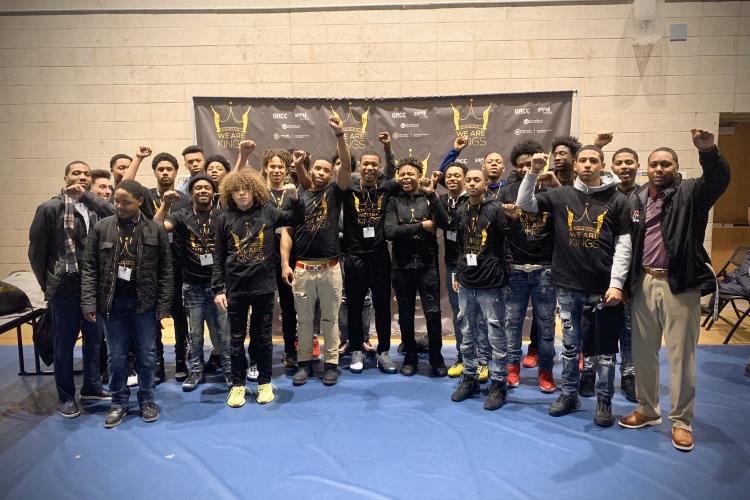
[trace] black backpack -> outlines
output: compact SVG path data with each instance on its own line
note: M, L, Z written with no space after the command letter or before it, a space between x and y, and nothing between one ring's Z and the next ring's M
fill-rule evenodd
M0 315L5 315L18 313L22 312L26 309L31 308L31 304L27 295L19 288L11 284L0 280Z

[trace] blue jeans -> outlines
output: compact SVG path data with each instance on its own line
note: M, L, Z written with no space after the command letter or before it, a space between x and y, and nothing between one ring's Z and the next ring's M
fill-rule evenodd
M49 309L52 315L53 341L54 355L53 359L55 380L59 402L75 401L75 391L73 353L79 330L82 332L83 344L83 377L82 392L86 393L95 392L101 388L100 369L100 358L101 332L94 324L84 320L81 312L80 297L76 295L56 298L49 301ZM57 295L64 295L62 291Z
M462 338L462 329L460 316L459 294L453 291L452 282L456 267L451 265L446 265L446 273L445 284L453 316L453 321L454 333L456 341L457 357L457 361L461 362L464 358L461 350ZM477 325L478 331L483 332L475 343L475 358L481 365L486 365L491 356L491 349L487 332L487 325L484 316L480 315L477 319Z
M110 379L109 388L112 395L112 406L127 407L131 392L127 385L128 367L128 345L132 344L135 356L135 365L139 387L137 396L139 404L154 400L155 381L154 376L156 355L157 319L155 309L136 314L136 297L114 297L109 319L97 313L97 321L101 321L109 350L109 359Z
M204 362L204 320L207 324L211 337L219 339L219 345L213 348L219 348L222 368L226 374L231 373L230 338L228 326L227 313L219 309L214 303L214 296L213 292L208 284L192 284L184 283L182 289L184 305L188 318L188 343L189 347L188 366L191 373L202 373Z
M576 394L579 388L580 376L578 364L578 354L581 350L584 333L581 326L581 317L585 308L596 307L602 295L590 295L579 291L562 288L558 288L558 298L563 335L563 349L561 355L563 367L562 373L563 383L561 390L563 394L570 395ZM597 395L603 395L611 398L614 392L615 360L615 355L588 356L597 372L595 390Z
M489 364L491 379L503 382L507 376L507 339L505 333L504 308L504 292L502 287L483 289L468 288L461 286L458 295L460 312L459 317L461 325L462 337L461 350L463 357L463 373L468 377L472 377L476 374L477 364L482 362L479 353L479 346L487 342L491 347L491 360ZM486 326L486 330L481 327L481 321Z
M549 282L550 274L550 267L529 272L513 269L505 289L506 332L508 339L508 365L520 365L522 354L522 337L523 327L529 300L531 299L533 310L533 319L536 323L538 336L539 368L545 370L552 370L554 362L555 351L554 344L555 326L556 290Z

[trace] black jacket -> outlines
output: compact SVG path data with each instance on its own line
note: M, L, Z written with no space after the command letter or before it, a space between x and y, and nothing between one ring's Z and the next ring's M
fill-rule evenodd
M83 216L75 211L75 232L74 236L79 273L66 273L64 262L65 250L64 246L65 234L63 225L64 209L64 195L60 194L40 205L37 209L29 231L29 243L28 256L32 269L41 288L44 292L46 301L54 298L58 290L64 290L66 294L78 295L80 288L80 273L88 234ZM115 212L112 205L87 191L80 200L101 219L111 215Z
M711 261L703 245L705 232L711 207L726 189L730 181L730 173L728 161L715 149L698 154L703 173L699 178L684 179L678 177L671 186L664 191L665 196L661 231L669 259L668 280L672 293L676 294L698 287L708 292L714 290L714 275L706 264ZM632 221L633 256L629 273L631 293L638 284L643 273L642 266L646 211L650 182L638 187L630 197Z
M155 309L157 313L166 315L170 313L173 294L173 277L172 258L166 232L161 224L142 216L136 224L135 230L138 234L137 255L137 267L135 281L137 292L136 312L141 313ZM81 281L81 308L83 313L98 312L106 315L110 312L115 293L115 286L117 278L117 258L120 253L120 247L117 226L117 216L112 216L99 221L95 226L88 239L84 260Z
M435 233L423 229L421 222L430 219L441 229L446 230L448 223L448 215L445 209L434 192L427 196L420 193L410 195L402 191L396 196L391 198L387 205L384 220L384 235L387 240L392 241L392 269L422 269L437 266L438 247Z

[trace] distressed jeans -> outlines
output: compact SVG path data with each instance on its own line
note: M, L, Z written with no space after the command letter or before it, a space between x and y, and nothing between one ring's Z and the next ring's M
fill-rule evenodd
M463 374L468 377L475 377L479 360L477 354L477 346L485 341L481 337L485 337L491 347L491 359L489 363L491 379L503 382L507 376L507 339L505 333L505 316L504 291L502 287L482 289L467 288L462 286L459 290L458 295L460 312L459 317L462 333L461 351L463 356ZM484 321L487 331L480 328L480 319Z
M219 348L221 359L221 364L225 373L231 373L230 338L228 324L227 313L219 309L214 303L214 293L207 284L195 284L183 283L183 300L189 323L189 334L188 338L189 344L188 365L191 373L202 373L204 362L204 321L207 325L210 334L219 340L219 345L213 348Z
M550 283L550 267L528 272L516 269L512 271L505 289L505 310L506 332L508 339L508 365L519 365L522 357L522 339L523 327L529 300L531 299L533 310L533 320L536 324L538 335L539 368L545 370L552 370L554 362L555 350L554 344L555 326L556 290Z
M579 388L580 376L578 364L578 354L582 348L584 334L593 332L583 332L581 318L584 313L589 313L600 304L601 295L591 295L580 291L562 288L558 288L558 298L563 335L563 349L561 355L563 368L562 373L563 382L561 390L563 394L570 395L576 394ZM597 372L595 390L597 395L603 395L611 398L614 393L615 359L614 353L606 355L590 356Z

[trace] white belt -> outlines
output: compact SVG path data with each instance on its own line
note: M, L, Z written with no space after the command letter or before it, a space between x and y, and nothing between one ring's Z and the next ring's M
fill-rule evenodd
M544 269L545 266L540 264L525 264L521 265L517 264L512 265L512 267L515 271L516 270L522 271L528 273L539 270Z

